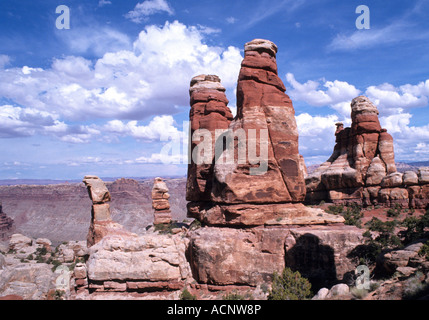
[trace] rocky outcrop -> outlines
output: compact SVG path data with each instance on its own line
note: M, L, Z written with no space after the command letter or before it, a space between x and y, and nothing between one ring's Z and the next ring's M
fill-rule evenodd
M189 201L209 201L212 189L213 177L213 161L215 152L216 130L220 130L227 129L233 117L231 112L227 105L229 101L226 97L225 92L225 88L221 85L221 81L219 77L215 75L199 75L192 78L189 91L191 108L189 116L190 120L190 136L193 137L200 130L208 130L209 136L204 139L210 139L210 146L203 152L210 152L209 156L198 150L201 142L199 139L191 139L191 156L194 155L193 160L188 166L188 174L186 192L186 199ZM200 164L198 158L206 156L208 159Z
M376 205L380 204L390 206L398 204L403 207L426 208L429 202L429 194L426 186L427 182L424 178L426 170L425 168L420 169L419 173L409 172L403 174L397 171L395 163L393 139L386 129L381 128L378 118L378 111L376 107L367 97L360 96L352 100L351 107L351 114L352 124L350 128L344 128L342 123L337 123L336 142L332 156L316 170L306 178L307 195L305 200L309 203L318 203L322 200L337 203L354 202L365 205Z
M83 181L87 188L89 196L92 202L91 217L91 221L88 233L87 240L88 248L98 242L104 237L109 234L115 234L126 235L130 234L123 226L113 221L110 214L110 203L111 197L109 192L103 181L99 178L95 176L85 176Z
M319 226L297 227L274 226L272 227L259 227L247 229L217 228L202 228L192 232L189 236L190 240L189 249L190 261L195 278L198 282L213 285L248 285L255 286L262 283L269 283L274 272L280 272L286 266L298 271L312 282L314 288L319 288L325 285L343 279L346 274L355 268L356 264L349 256L352 250L363 242L362 231L356 227L346 226Z
M179 290L183 288L185 281L191 274L185 255L186 239L179 235L174 236L157 234L153 233L136 237L113 235L104 237L100 242L90 248L86 271L89 285L90 292L107 292L111 291L122 292L141 292L171 290Z
M224 97L224 90L215 76L198 76L191 81L191 130L207 129L218 146L209 145L212 155L207 164L199 164L194 155L199 153L200 140L191 144L192 162L188 169L187 199L191 201L188 205L188 214L209 225L257 226L276 221L288 221L288 224L315 223L317 214L299 204L305 197L305 167L303 159L298 150L298 133L292 101L285 93L286 88L278 76L276 60L277 46L269 40L256 39L245 44L245 56L241 66L237 87L237 115L231 122ZM216 97L216 121L205 122L206 117L214 113L197 113L196 105L202 109L208 105L194 103L196 93L201 101L210 101ZM338 222L338 217L331 217L327 213L317 223Z
M188 233L189 242L188 255L194 277L200 284L214 287L237 286L257 286L271 281L274 272L280 272L287 266L300 271L316 285L318 280L323 279L329 283L343 277L353 264L347 256L349 251L362 242L361 230L343 226L343 216L329 214L321 209L307 207L302 204L306 193L304 176L306 172L304 162L298 151L298 134L292 102L285 92L286 88L278 76L276 60L277 46L269 40L257 39L245 44L245 56L241 66L237 87L237 116L227 125L228 117L221 122L222 128L217 128L215 123L192 125L192 129L207 129L212 135L215 130L215 140L221 147L215 146L215 153L205 168L196 162L188 167L188 215L201 221L206 227ZM192 155L204 141L198 140L199 145L192 144ZM204 186L204 192L195 192L195 185ZM207 172L202 180L195 172ZM221 134L216 134L217 129L225 129ZM213 86L220 87L217 82Z
M155 180L154 185L152 191L152 204L154 211L154 225L161 224L168 224L172 222L169 200L168 200L170 196L168 192L168 188L165 182L161 178L157 177Z
M0 204L0 241L7 240L10 235L14 230L14 223L13 219L7 216L3 211L3 207L1 201Z

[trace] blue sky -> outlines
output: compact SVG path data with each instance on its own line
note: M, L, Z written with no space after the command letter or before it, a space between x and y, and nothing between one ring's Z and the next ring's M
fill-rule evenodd
M86 173L107 177L186 175L186 137L182 131L189 114L189 81L193 76L203 73L218 74L226 87L231 109L235 110L235 87L245 43L256 38L270 39L279 47L277 59L279 73L294 104L300 136L300 150L308 165L321 163L329 157L334 146L335 123L341 121L350 124L350 101L359 94L367 95L378 107L382 124L395 138L396 161L429 161L429 18L429 0L398 1L362 0L337 1L319 0L252 1L120 0L56 0L28 1L2 0L0 4L0 157L0 179L81 179ZM357 30L355 22L359 15L354 11L362 3L370 9L370 29ZM59 16L54 10L61 4L70 8L70 29L56 29L56 21ZM173 139L179 147L167 164L161 153Z

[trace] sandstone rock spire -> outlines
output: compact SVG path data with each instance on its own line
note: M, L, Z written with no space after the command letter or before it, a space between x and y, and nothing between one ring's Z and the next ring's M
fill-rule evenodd
M215 129L227 129L233 117L231 112L227 105L228 100L225 94L225 88L221 85L221 81L219 77L215 75L203 75L194 76L190 83L190 102L191 106L190 115L190 138L198 129L206 129L211 133L212 145L212 155L214 155L215 145ZM188 174L186 198L189 201L209 201L212 187L213 177L213 167L212 163L206 163L197 165L193 160L188 167ZM201 141L192 141L191 137L191 153L190 158Z
M255 166L248 162L227 168L221 164L215 164L215 181L219 182L215 187L212 199L218 202L231 203L275 203L298 202L303 201L305 196L305 183L304 178L305 166L303 160L298 151L298 133L292 101L285 93L286 88L278 76L276 58L277 46L269 40L256 39L245 44L245 56L241 66L237 87L237 115L228 128L234 131L243 129L246 134L249 150L251 141L251 130L256 131L256 151L261 150L261 139L257 139L266 133L267 155L267 171L259 175L252 175L248 172ZM240 152L236 146L236 153Z
M425 182L418 181L416 172L404 175L396 170L393 137L380 124L378 117L379 113L376 106L365 96L358 96L351 101L351 114L352 126L344 129L342 125L337 123L336 142L332 156L314 172L306 178L307 192L306 202L317 203L322 200L339 203L355 202L366 205L381 204L388 206L399 204L404 207L411 207L424 208L429 201L428 187Z
M237 116L230 122L231 116L225 109L227 101L224 97L224 91L216 76L199 76L191 80L191 131L199 129L208 129L211 134L218 129L225 129L224 135L215 136L215 142L220 144L221 148L214 147L215 151L213 159L207 166L193 163L189 166L187 188L188 214L210 225L244 225L248 226L270 224L314 224L343 221L341 217L332 217L321 210L312 212L299 203L305 199L305 166L304 161L298 150L298 133L293 105L289 97L285 93L286 88L278 76L276 59L277 47L272 41L256 39L245 44L245 56L241 66L237 87ZM212 113L207 112L208 101L216 100L216 116ZM211 115L210 123L204 120ZM196 145L192 144L192 153Z
M88 191L89 196L92 201L91 220L89 231L87 237L87 244L89 248L98 242L108 234L115 234L132 235L122 227L123 226L115 222L111 219L110 206L111 197L109 191L103 181L96 176L88 175L84 177L83 181Z
M155 179L152 191L152 206L154 210L154 224L168 224L172 221L171 214L169 200L168 200L170 196L168 192L168 188L166 184L162 178L157 177Z

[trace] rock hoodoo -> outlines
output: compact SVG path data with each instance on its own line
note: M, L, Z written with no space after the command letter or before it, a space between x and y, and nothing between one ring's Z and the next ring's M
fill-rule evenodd
M378 117L379 112L374 104L366 96L359 96L351 101L351 114L352 126L345 129L341 123L337 123L336 142L332 156L314 172L306 178L307 191L306 202L317 203L323 200L338 203L355 202L366 205L384 204L388 206L398 204L404 207L425 208L429 202L429 188L424 179L418 178L424 175L425 169L420 169L419 173L409 172L403 174L397 171L395 162L393 138L387 131L381 127Z
M155 180L154 185L152 191L152 206L154 210L154 224L166 224L171 223L172 219L171 214L169 200L168 200L170 196L168 192L168 188L165 182L161 178L157 177Z
M229 122L229 117L224 118L218 117L221 128L217 128L215 123L195 122L192 86L196 84L195 77L191 83L191 112L192 134L198 129L207 129L222 147L216 146L213 157L204 165L196 163L194 157L188 171L188 185L187 189L188 215L199 220L207 226L188 233L189 242L188 255L193 274L199 285L206 285L210 288L223 288L227 286L254 286L269 281L275 271L280 272L287 266L299 271L306 277L313 280L316 286L322 285L316 281L337 282L354 266L348 255L352 249L363 242L362 231L357 228L343 225L344 219L341 215L330 215L321 209L307 207L302 204L306 194L304 174L306 169L303 160L298 151L298 134L293 105L278 74L276 60L277 46L269 40L257 39L245 44L245 55L237 83L237 116ZM199 153L198 145L204 143L200 136L192 136L191 153ZM219 87L218 77L198 75L197 79L217 79L212 86ZM224 99L220 110L227 108ZM251 157L254 150L258 161ZM224 130L216 134L217 129ZM196 189L196 185L205 187ZM208 101L208 97L200 99Z
M103 181L96 176L89 175L84 177L83 181L88 191L89 196L92 202L91 217L91 221L87 239L87 245L89 247L95 244L108 234L130 234L122 226L111 219L110 210L110 205L111 197L109 192Z
M216 129L227 129L233 117L231 112L227 105L229 101L226 97L225 92L225 88L221 85L221 81L219 77L215 75L199 75L191 79L189 94L190 92L190 102L191 106L190 115L191 137L198 129L204 129L209 131L211 135L211 154L214 155L215 149L214 143L216 138ZM187 190L186 197L188 201L209 201L211 193L213 180L213 163L204 163L197 165L193 160L189 165L188 169ZM201 141L191 141L191 150L195 150Z
M228 103L218 77L203 75L192 78L190 91L191 99L191 133L198 129L205 129L212 133L212 139L220 148L212 146L212 156L207 164L198 164L194 155L199 153L198 147L201 137L192 135L191 148L192 159L188 169L187 200L191 201L188 205L188 214L210 225L263 225L275 221L288 224L304 223L307 216L309 223L327 223L331 217L332 222L338 222L339 217L332 217L326 214L312 212L301 204L305 197L304 161L298 150L298 133L292 101L285 93L286 88L278 76L276 60L277 46L269 40L257 39L245 44L245 55L239 75L237 87L237 116L231 121L231 114L226 104Z

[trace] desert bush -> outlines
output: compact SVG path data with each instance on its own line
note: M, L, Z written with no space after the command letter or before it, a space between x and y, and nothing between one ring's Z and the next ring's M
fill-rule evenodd
M244 295L239 293L235 291L224 295L222 298L224 300L252 300L253 298L251 294L249 293L244 294Z
M406 299L413 299L418 298L421 294L426 292L428 289L428 285L420 280L425 277L424 276L421 272L417 272L415 275L407 279L403 284L404 291L403 292L403 298Z
M197 300L196 296L191 294L186 287L181 293L180 296L180 300Z
M327 212L332 214L341 215L344 217L346 226L347 225L353 225L358 227L361 228L361 219L363 216L362 209L359 205L355 203L350 203L352 204L347 204L347 206L341 205L332 205L328 206Z
M386 249L392 248L396 248L402 246L402 244L398 236L394 234L394 230L398 223L396 220L392 221L386 221L384 222L374 216L370 221L366 223L367 228L371 231L379 232L379 234L374 240L369 232L369 238L367 232L366 234L367 240L370 244L373 240L376 245L379 245L381 250Z
M426 236L425 228L429 228L429 209L423 216L419 217L407 217L401 222L401 226L405 227L407 229L401 233L404 238L404 243L409 243L422 238Z
M420 248L419 253L420 256L423 256L427 259L425 260L429 260L429 241L427 242Z
M311 285L309 281L301 275L298 271L294 272L291 269L286 267L281 274L274 272L273 278L272 289L269 291L268 300L300 300L309 299L311 296Z

